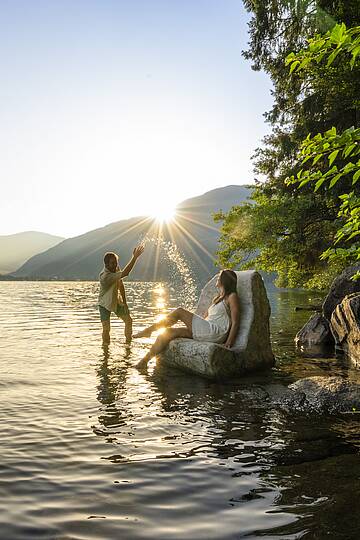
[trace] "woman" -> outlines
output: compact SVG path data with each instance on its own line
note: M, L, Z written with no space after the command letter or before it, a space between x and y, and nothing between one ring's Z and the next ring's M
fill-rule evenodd
M137 367L142 367L146 366L149 360L164 350L172 339L181 337L184 338L191 338L198 341L203 341L221 343L227 348L231 348L234 344L238 332L240 319L240 305L237 293L237 277L235 272L231 270L222 270L217 279L216 286L219 290L219 294L215 297L204 318L190 312L182 308L177 308L161 321L152 325L133 336L134 338L149 337L152 332L163 326L167 327L166 331L158 337L144 358L138 363ZM183 322L186 327L176 328L169 328L179 321Z

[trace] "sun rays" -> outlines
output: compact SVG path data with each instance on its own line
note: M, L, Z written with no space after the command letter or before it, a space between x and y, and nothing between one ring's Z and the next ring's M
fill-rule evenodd
M171 255L176 258L180 257L187 268L192 270L201 268L202 272L208 272L209 262L214 263L214 255L210 253L206 246L209 242L202 243L203 234L209 235L218 233L218 228L209 224L207 215L203 221L200 212L188 210L176 210L159 203L151 216L130 219L128 227L125 223L119 224L119 232L110 238L106 236L106 228L104 228L104 240L89 250L84 251L81 255L67 265L67 269L92 256L96 253L101 253L101 259L106 251L118 251L122 261L124 258L124 251L129 252L129 238L134 237L134 248L136 242L147 244L143 261L143 275L152 275L152 280L157 281L166 275L168 269L163 267L171 264L168 255L173 248L178 252ZM124 244L123 251L119 241ZM187 261L183 256L186 251Z
M201 241L201 229L218 233L218 229L214 226L195 218L196 213L172 210L171 212L157 213L156 217L154 217L146 235L148 240L154 244L155 250L153 273L153 277L154 281L158 280L161 250L166 241L170 241L173 245L180 249L185 247L187 252L191 254L191 261L188 261L191 267L195 264L208 272L208 262L214 263L214 255L208 251ZM189 229L189 224L192 229L195 225L200 233L200 237L195 237ZM147 262L147 271L151 257ZM207 263L203 260L205 255Z

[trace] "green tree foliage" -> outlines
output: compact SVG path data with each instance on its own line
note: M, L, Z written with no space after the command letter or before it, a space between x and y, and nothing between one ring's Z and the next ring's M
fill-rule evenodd
M339 196L341 203L338 214L341 224L335 235L335 247L329 248L320 256L332 262L351 263L360 259L360 194L357 185L360 179L360 128L351 127L340 133L334 127L322 134L310 135L302 142L299 157L303 168L294 176L288 179L288 184L299 184L300 188L309 184L313 186L315 192L324 186L333 189L339 182L341 190L345 188L345 192ZM336 62L346 66L351 72L360 61L360 26L348 29L344 23L336 26L324 35L318 35L309 40L308 47L297 54L291 53L288 57L286 62L290 67L290 72L298 73L310 69L314 63L319 64L324 62L329 69Z
M244 0L245 7L253 14L250 23L250 40L248 50L243 54L252 62L253 68L265 70L272 78L274 104L271 110L265 114L266 121L273 127L271 133L264 138L263 146L255 152L254 161L256 174L262 181L256 180L253 196L254 204L236 206L228 215L217 214L216 219L222 222L222 233L218 258L221 265L244 266L249 265L249 256L254 257L252 265L264 270L278 272L278 286L324 287L340 268L340 262L334 260L330 265L320 258L321 253L331 244L342 219L339 213L341 190L336 186L331 190L323 188L315 192L309 184L299 191L295 185L285 183L286 178L296 175L300 169L302 159L298 152L301 143L309 133L327 132L333 125L340 131L359 126L360 69L356 65L350 73L349 67L338 62L330 67L321 62L310 63L307 70L295 70L291 75L285 61L291 52L297 53L304 49L308 39L316 33L333 28L338 21L354 26L360 22L359 0L323 0L318 2L307 0Z

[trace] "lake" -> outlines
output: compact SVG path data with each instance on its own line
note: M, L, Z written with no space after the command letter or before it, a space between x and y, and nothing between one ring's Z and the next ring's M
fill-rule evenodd
M0 392L1 397L0 538L6 540L25 539L147 539L176 540L260 538L358 539L360 526L360 455L359 414L320 416L302 413L291 414L265 404L254 406L244 395L243 389L257 390L273 384L286 385L302 377L335 374L360 382L360 375L341 358L315 359L301 357L295 353L293 343L295 333L309 317L310 312L295 312L294 306L320 302L316 294L302 291L273 290L269 292L272 309L272 341L277 360L276 367L270 372L220 384L151 363L147 373L140 373L134 367L153 339L135 340L129 349L125 345L122 322L113 319L111 345L107 355L102 349L100 321L96 306L98 284L91 282L0 282ZM126 288L135 328L139 329L178 305L182 293L164 284L128 282Z

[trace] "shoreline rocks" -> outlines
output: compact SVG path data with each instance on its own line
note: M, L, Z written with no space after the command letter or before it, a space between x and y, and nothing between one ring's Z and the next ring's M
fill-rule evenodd
M310 353L320 356L329 351L333 350L335 343L329 322L323 315L317 313L312 315L309 320L295 336L295 344L297 348L303 352Z
M352 360L356 367L360 368L360 293L354 293L354 294L347 296L336 308L332 314L331 321L331 328L336 341L337 346L340 346L344 353Z
M322 314L314 314L295 336L295 345L301 352L315 356L324 356L335 351L335 347L340 348L353 361L356 366L360 368L360 339L359 335L360 315L358 300L352 300L349 305L347 298L360 296L360 279L355 281L351 279L354 274L360 270L360 263L346 268L339 276L335 278L325 299L322 306Z
M325 299L322 308L324 317L330 322L332 314L335 309L336 309L337 305L341 303L346 296L356 293L360 293L360 279L355 281L350 278L360 270L360 263L352 266L347 267L339 276L335 278Z

